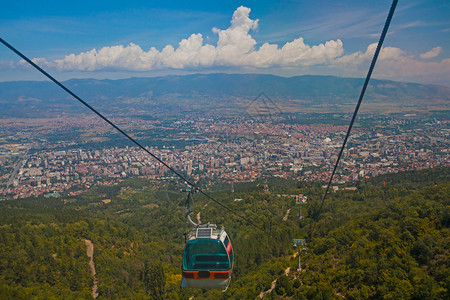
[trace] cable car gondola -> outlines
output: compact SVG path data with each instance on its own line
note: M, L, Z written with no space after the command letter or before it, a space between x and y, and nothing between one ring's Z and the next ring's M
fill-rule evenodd
M186 206L186 217L190 224L194 226L190 233L187 235L186 244L184 250L182 264L182 278L181 287L219 289L226 290L230 284L232 271L234 263L234 254L230 239L225 231L224 227L217 229L217 225L213 224L197 224L193 222L189 215L189 200L191 191L187 189Z
M201 288L213 288L226 290L230 283L234 260L231 242L223 227L219 230L215 224L203 224L193 229L188 236L183 255L182 270L182 287Z

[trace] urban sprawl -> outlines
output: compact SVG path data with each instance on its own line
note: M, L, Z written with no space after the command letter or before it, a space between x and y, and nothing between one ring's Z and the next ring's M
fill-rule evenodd
M195 119L183 119L172 122L159 122L142 120L120 121L136 134L139 128L148 132L170 132L162 139L169 142L166 146L150 146L146 148L166 163L192 180L210 183L217 181L228 182L248 182L267 177L291 178L301 181L324 181L328 180L347 129L346 125L315 124L305 125L285 118L235 119L199 117ZM103 140L113 141L117 136L109 131L104 124L93 118L84 118L53 121L45 121L46 126L29 126L25 123L4 120L2 135L0 139L0 199L15 199L41 195L48 196L61 194L76 195L95 185L111 185L130 177L142 177L150 179L165 180L173 176L166 167L134 145L95 147L91 144L86 144L82 133L74 138L63 139L68 131L86 133L88 129L95 132L89 136L95 140L96 127ZM350 183L381 174L446 165L450 165L449 122L431 118L424 120L412 114L380 117L365 116L359 126L355 127L344 152L335 180L336 184ZM50 142L44 138L51 130L60 133L61 140L56 143ZM171 140L179 142L177 146L170 145Z

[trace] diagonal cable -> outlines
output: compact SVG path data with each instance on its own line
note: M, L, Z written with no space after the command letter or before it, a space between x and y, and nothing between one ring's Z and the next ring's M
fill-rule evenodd
M191 186L193 190L197 190L198 191L209 199L225 209L239 217L245 221L261 230L264 230L259 226L258 226L253 222L223 204L208 194L203 191L177 171L154 154L148 150L142 145L137 141L113 123L99 112L56 79L23 54L18 50L4 40L5 39L0 38L0 42L2 43L11 50L44 75L64 90L81 103L110 125L111 126L152 157L166 167L186 183Z
M397 4L399 0L393 0L391 7L389 12L383 29L375 52L370 66L360 95L354 112L349 126L337 159L333 170L330 178L327 185L325 193L323 197L318 211L315 215L314 221L312 224L310 239L312 239L312 235L319 216L321 212L323 205L327 195L340 160L347 141L349 136L358 112L370 79L380 52L391 21Z

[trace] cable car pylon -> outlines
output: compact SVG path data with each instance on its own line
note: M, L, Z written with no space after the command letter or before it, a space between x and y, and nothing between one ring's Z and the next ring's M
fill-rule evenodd
M188 188L184 190L181 190L181 192L185 192L186 193L185 208L185 217L190 225L193 227L196 227L200 224L195 223L190 216L190 200L191 194L195 193L197 189L193 188Z

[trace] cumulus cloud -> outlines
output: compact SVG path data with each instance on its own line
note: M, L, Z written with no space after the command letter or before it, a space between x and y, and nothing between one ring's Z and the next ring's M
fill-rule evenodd
M441 53L442 49L442 47L437 47L433 48L429 51L420 55L420 57L424 59L428 59L433 58L437 56Z
M152 47L146 51L136 44L109 46L76 54L70 54L61 59L50 61L44 58L34 58L33 61L42 66L62 71L103 71L107 70L132 71L174 70L180 69L195 71L218 67L247 68L257 69L278 68L287 72L289 70L310 71L317 74L360 77L365 76L369 64L377 47L377 43L370 44L365 50L352 53L344 53L343 43L340 39L332 40L316 45L308 45L301 36L282 45L267 43L259 45L252 35L254 31L258 30L259 20L250 18L251 9L240 5L234 12L229 27L224 29L212 28L212 33L218 36L216 45L205 42L201 33L195 33L180 41L177 46L168 45L160 50ZM396 47L383 47L378 60L374 75L383 78L407 80L425 78L427 82L436 79L440 82L450 82L450 59L444 59L439 62L423 60L437 57L442 51L442 47L436 47L427 52L420 55L421 59L417 59ZM0 68L28 68L27 64L23 60L16 65L0 60Z
M146 51L138 45L132 43L126 46L121 45L104 47L99 50L95 49L77 54L70 54L61 59L49 62L44 59L38 58L41 63L47 66L66 71L93 71L111 69L141 71L147 71L166 68L173 69L180 69L219 66L231 66L265 68L275 66L306 66L329 63L334 59L342 55L344 51L342 40L332 40L318 45L310 46L305 43L302 37L287 43L281 47L275 44L266 43L256 48L257 43L250 32L258 29L258 19L254 20L250 18L250 8L242 6L237 8L233 14L230 26L225 29L212 28L212 32L218 35L218 40L216 46L204 42L202 34L193 34L186 39L181 40L176 48L170 45L166 46L160 51L153 47Z
M374 73L376 77L387 78L397 80L416 80L422 78L431 78L433 77L441 82L450 82L450 59L444 59L439 62L429 62L418 60L401 49L394 47L382 47ZM355 76L360 77L366 75L368 66L372 59L378 43L373 43L368 46L365 52L360 51L339 57L330 63L330 68L339 69L343 70L347 76ZM439 46L426 53L433 52L433 55L441 51ZM423 58L432 58L431 53L426 57L420 56ZM439 48L439 50L433 50Z
M360 65L367 61L371 61L373 57L378 44L379 43L373 43L368 46L365 52L360 51L339 57L335 59L333 63L339 65ZM393 47L382 47L380 54L377 61L396 61L401 59L406 56L405 52L399 48Z

